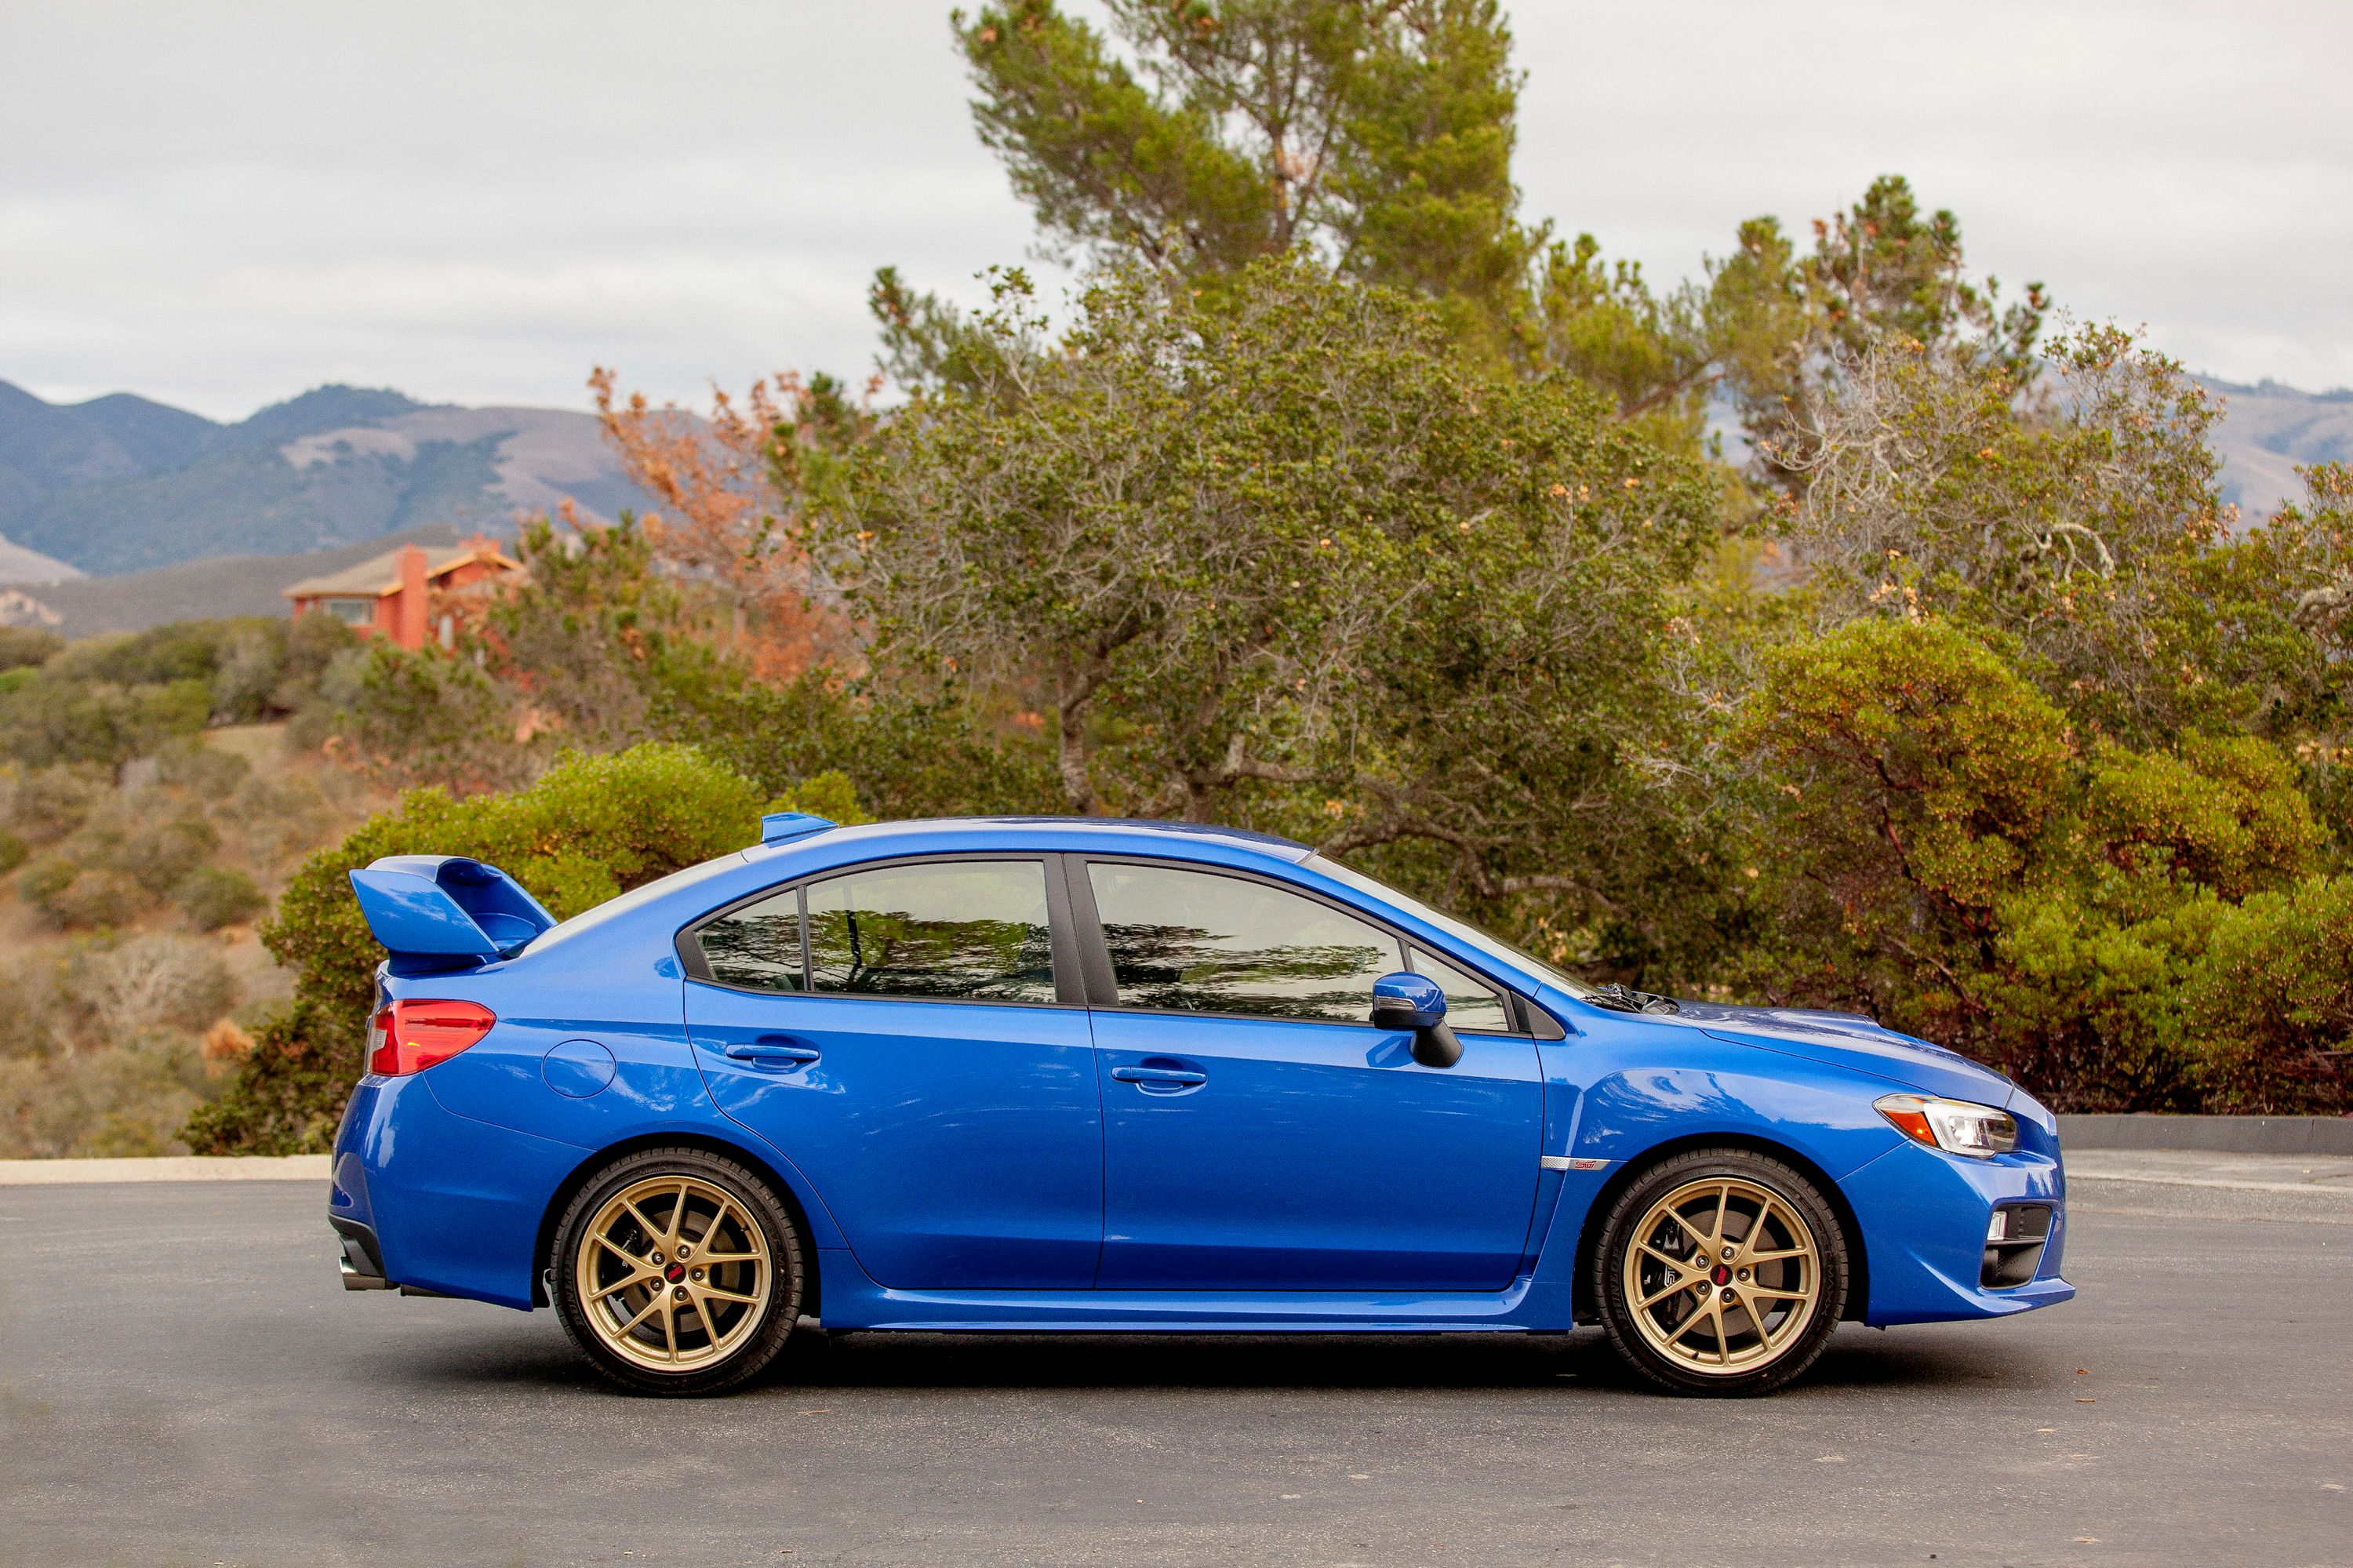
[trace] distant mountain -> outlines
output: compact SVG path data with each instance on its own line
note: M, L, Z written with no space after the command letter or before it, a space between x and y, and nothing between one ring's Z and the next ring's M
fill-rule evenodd
M2309 394L2266 380L2253 387L2201 377L2201 385L2225 400L2225 417L2211 441L2225 462L2221 482L2223 499L2238 506L2245 522L2260 521L2289 500L2301 500L2306 493L2295 468L2322 461L2353 462L2353 388Z
M0 580L26 581L48 556L83 573L114 574L228 555L290 555L375 538L396 531L436 524L511 535L515 512L551 509L569 499L588 520L608 521L622 509L648 507L608 450L593 416L565 410L424 405L393 390L324 386L229 425L125 393L58 406L0 381L0 543L38 554L30 563L0 546Z

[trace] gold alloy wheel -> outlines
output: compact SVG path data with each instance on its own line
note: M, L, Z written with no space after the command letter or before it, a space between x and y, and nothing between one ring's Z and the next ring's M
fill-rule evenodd
M1705 1375L1736 1375L1768 1365L1799 1341L1818 1308L1821 1263L1812 1230L1788 1200L1755 1182L1730 1177L1708 1177L1680 1185L1653 1204L1633 1234L1623 1263L1623 1287L1633 1321L1651 1348L1689 1371Z
M573 1267L586 1321L605 1346L628 1361L656 1372L682 1372L717 1364L743 1346L762 1319L773 1287L773 1268L765 1238L743 1202L721 1188L692 1177L664 1174L637 1181L607 1201L586 1229Z

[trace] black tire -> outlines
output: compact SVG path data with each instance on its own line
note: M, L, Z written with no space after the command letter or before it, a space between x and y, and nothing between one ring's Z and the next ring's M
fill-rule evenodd
M763 1177L737 1160L692 1147L639 1150L614 1160L582 1186L555 1225L548 1269L550 1297L574 1344L600 1373L628 1391L656 1395L704 1396L726 1393L744 1383L773 1361L795 1330L805 1294L807 1245L789 1208ZM661 1280L618 1258L640 1252L661 1258L683 1292L694 1244L707 1243L765 1255L755 1263L723 1262L707 1272L714 1298L722 1283L749 1292L762 1265L768 1274L757 1304L710 1306L698 1295L691 1306L667 1301ZM672 1220L656 1195L649 1205L657 1234L667 1222L690 1245L686 1255L665 1256L659 1234L645 1234L624 1249L598 1244L596 1224L622 1195L650 1181L680 1180L679 1207L687 1217ZM673 1368L647 1364L652 1330L626 1336L614 1322L623 1300L660 1302L671 1360L681 1359L681 1341L702 1337L701 1359ZM650 1293L627 1298L618 1287L590 1299L584 1294L579 1260L585 1252L614 1275L629 1276ZM642 1337L649 1346L636 1360L629 1353ZM691 1277L701 1287L706 1271L696 1267ZM681 1337L678 1320L693 1312Z
M1812 1181L1785 1162L1742 1148L1698 1149L1669 1157L1639 1174L1622 1192L1603 1222L1588 1282L1611 1344L1620 1357L1648 1381L1679 1394L1739 1398L1768 1393L1799 1377L1821 1354L1844 1312L1850 1279L1849 1242L1833 1209ZM1704 1187L1723 1182L1714 1239L1727 1251L1710 1255L1696 1229L1664 1217L1660 1206L1681 1192L1699 1192L1698 1226L1706 1229ZM1644 1241L1635 1265L1647 1298L1630 1296L1628 1256ZM1799 1258L1795 1220L1810 1234L1811 1259ZM1688 1261L1669 1261L1664 1252L1689 1249ZM1767 1260L1744 1267L1751 1246ZM1810 1282L1810 1306L1796 1299ZM1662 1344L1681 1330L1672 1349Z

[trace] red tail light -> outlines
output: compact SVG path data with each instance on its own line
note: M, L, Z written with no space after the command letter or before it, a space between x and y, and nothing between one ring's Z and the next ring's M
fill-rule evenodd
M497 1021L491 1010L470 1001L401 999L375 1015L370 1023L369 1071L379 1075L396 1075L417 1072L454 1056L479 1041Z

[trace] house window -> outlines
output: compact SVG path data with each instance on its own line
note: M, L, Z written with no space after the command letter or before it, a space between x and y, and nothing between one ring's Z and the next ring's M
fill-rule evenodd
M329 598L319 600L321 609L333 618L349 625L365 625L374 621L376 601L374 598Z

